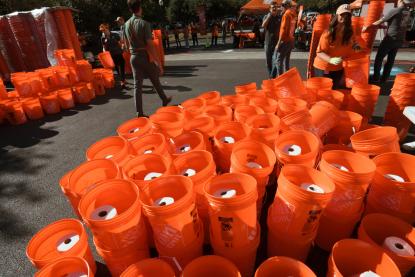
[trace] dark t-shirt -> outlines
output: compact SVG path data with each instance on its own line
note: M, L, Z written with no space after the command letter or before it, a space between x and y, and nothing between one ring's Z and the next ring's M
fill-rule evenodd
M265 43L268 44L276 44L278 40L281 23L282 17L279 15L273 16L269 14L264 17L263 21L265 21L268 16L272 16L271 17L266 28L265 29Z
M151 25L145 21L141 18L134 15L125 23L124 32L124 38L128 43L131 54L137 54L141 50L145 49L147 44L147 40L152 40L152 34Z
M111 32L109 37L108 38L103 34L101 38L101 42L105 50L110 52L112 56L113 55L117 55L122 54L122 50L120 45L119 43L121 38L120 37L118 34Z
M406 33L409 15L409 11L404 8L406 7L397 7L399 8L394 8L389 11L382 19L383 22L387 22L388 26L387 35L395 40L400 41L404 41Z

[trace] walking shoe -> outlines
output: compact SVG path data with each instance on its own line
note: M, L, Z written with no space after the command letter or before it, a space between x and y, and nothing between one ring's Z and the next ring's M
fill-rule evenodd
M144 114L138 113L137 112L137 116L138 118L142 117L149 118L149 116Z
M166 106L172 101L172 97L170 96L171 97L167 97L164 101L163 99L163 104L161 105Z

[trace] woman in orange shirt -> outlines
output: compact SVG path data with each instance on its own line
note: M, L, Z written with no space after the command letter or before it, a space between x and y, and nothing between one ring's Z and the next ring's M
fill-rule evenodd
M321 77L328 77L333 79L333 88L344 88L345 86L344 78L343 61L346 58L361 50L361 47L354 41L353 32L351 21L351 10L349 4L344 4L337 9L336 14L332 19L330 23L329 30L322 34L317 50L317 55L314 61L315 75Z

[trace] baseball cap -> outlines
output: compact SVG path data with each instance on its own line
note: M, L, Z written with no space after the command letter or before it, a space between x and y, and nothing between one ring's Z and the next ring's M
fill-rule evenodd
M414 4L415 2L415 0L404 0L402 1L406 4Z
M346 13L351 13L351 9L349 4L342 4L344 5L340 5L337 10L336 13L336 15L340 15Z

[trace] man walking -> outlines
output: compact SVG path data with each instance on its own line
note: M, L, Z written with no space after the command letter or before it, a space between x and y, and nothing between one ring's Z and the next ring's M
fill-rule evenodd
M222 41L225 46L226 43L227 28L228 26L226 18L225 20L224 18L221 25L222 29Z
M294 34L296 25L297 17L295 9L296 9L296 3L291 0L283 0L282 5L285 10L282 20L279 35L279 39L275 48L276 52L276 58L275 58L277 70L277 76L281 75L285 72L289 70L290 66L290 59L291 53L294 47Z
M373 82L387 82L394 64L397 53L399 49L403 44L405 38L409 16L409 8L415 4L415 0L399 0L397 7L392 9L385 15L382 18L368 26L364 26L362 31L364 32L370 29L375 28L387 21L388 25L387 33L382 41L378 49L374 65L374 73L371 80ZM384 65L382 77L380 79L380 73L383 61L386 56L388 56L385 65Z
M159 78L159 76L163 74L163 68L156 49L152 39L151 25L142 19L142 13L141 0L128 0L127 4L130 10L133 14L131 18L126 22L124 32L125 39L131 54L131 63L133 71L135 94L135 101L137 113L137 117L147 116L143 112L142 95L142 88L144 76L148 76L162 101L163 106L167 106L171 102L172 98L166 96L162 88Z
M265 31L265 39L264 46L266 58L266 62L269 78L275 78L277 73L274 65L273 64L273 57L276 45L278 40L281 22L282 17L281 16L281 9L279 9L275 3L272 3L270 7L270 11L264 18L262 25Z

